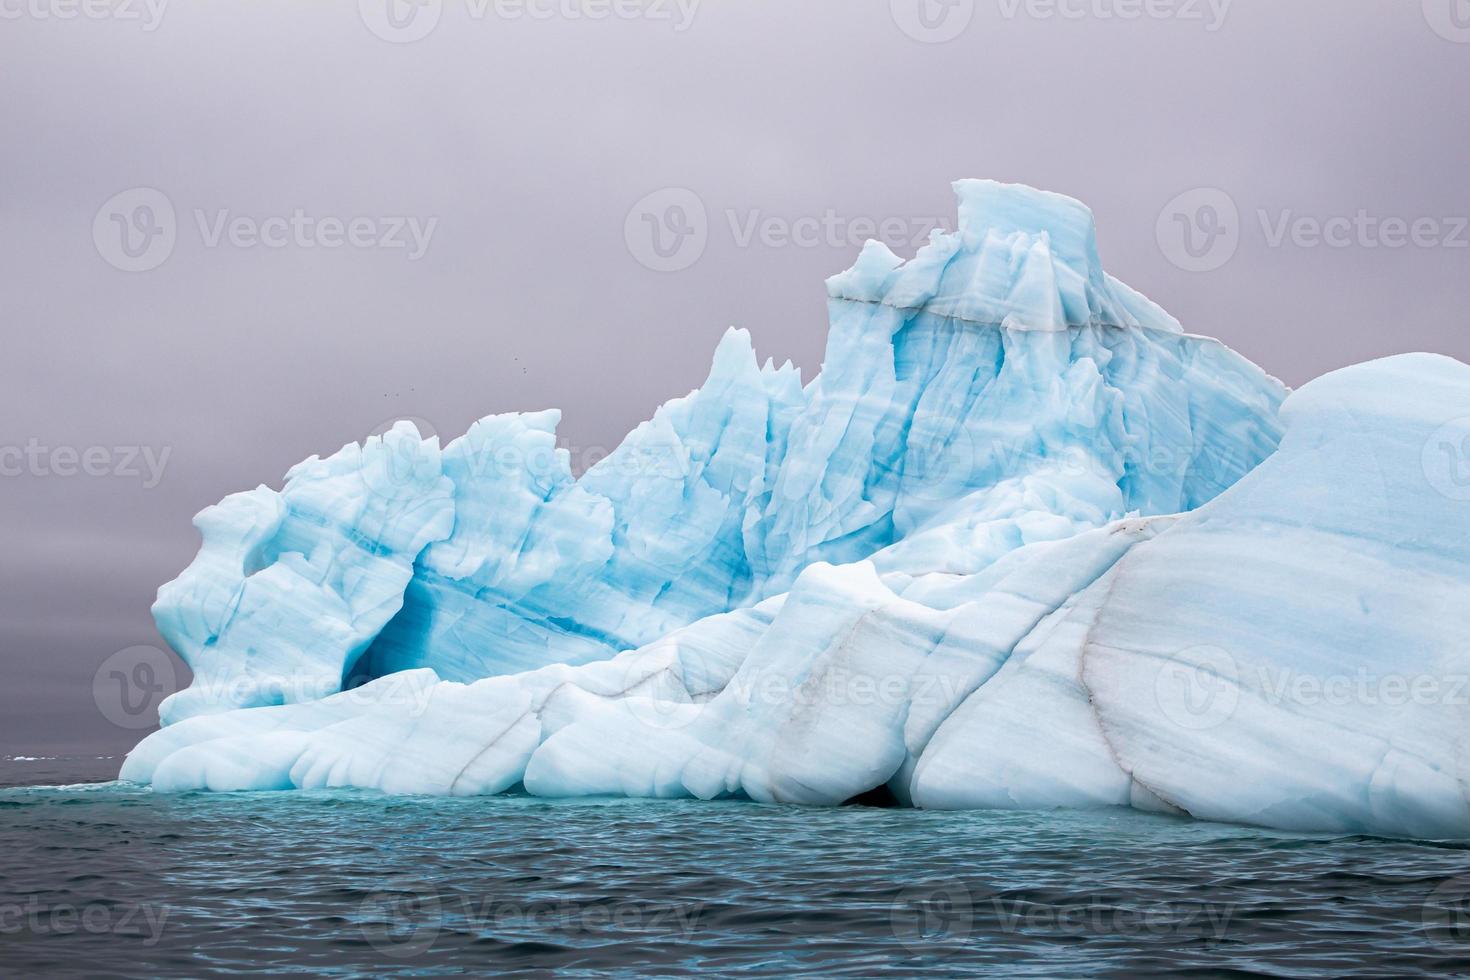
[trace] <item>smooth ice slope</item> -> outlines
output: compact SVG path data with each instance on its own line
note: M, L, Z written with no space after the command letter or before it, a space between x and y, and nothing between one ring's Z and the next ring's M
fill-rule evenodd
M1419 837L1470 836L1470 511L1461 477L1460 442L1448 444L1445 435L1470 418L1470 368L1446 357L1406 355L1339 371L1316 380L1289 399L1283 413L1289 429L1280 451L1231 491L1123 560L1088 639L1081 677L1093 696L1101 726L1121 765L1160 795L1193 815L1297 829L1367 830Z
M599 466L575 480L555 445L556 413L488 418L442 451L403 432L297 468L281 495L263 488L200 515L207 544L190 570L160 593L159 624L201 679L165 706L167 727L134 750L122 775L164 789L270 789L354 786L399 793L682 796L832 805L879 788L906 804L929 807L1131 806L1279 826L1439 836L1468 835L1464 702L1449 691L1466 663L1470 522L1430 447L1440 426L1470 414L1470 368L1442 358L1408 357L1353 368L1314 382L1281 406L1281 386L1215 341L1184 335L1169 316L1101 271L1087 209L1064 197L986 182L961 182L961 224L905 264L877 244L830 284L832 329L823 373L803 390L791 368L759 367L745 333L727 335L703 388L664 407ZM1313 697L1303 678L1334 686L1341 676L1402 677L1441 694L1394 704L1379 696Z

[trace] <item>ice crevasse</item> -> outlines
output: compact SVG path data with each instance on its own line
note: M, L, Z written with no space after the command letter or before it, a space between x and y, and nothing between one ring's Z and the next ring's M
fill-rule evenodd
M746 332L727 333L703 387L666 405L580 478L556 443L557 412L488 417L443 448L408 425L292 469L283 487L235 494L195 518L204 542L196 561L160 591L154 618L196 679L161 707L163 727L130 753L121 776L165 791L359 787L400 794L687 797L834 806L863 796L924 808L1134 807L1286 829L1470 837L1470 529L1470 367L1436 355L1412 354L1340 370L1293 392L1216 340L1186 334L1168 313L1102 271L1090 212L1076 200L1015 185L960 181L958 231L938 234L908 262L870 242L851 269L828 281L831 328L821 373L805 386L792 366L760 365Z

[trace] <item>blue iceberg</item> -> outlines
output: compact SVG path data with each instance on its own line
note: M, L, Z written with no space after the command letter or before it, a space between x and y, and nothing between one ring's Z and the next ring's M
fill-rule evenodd
M904 261L876 242L828 285L831 328L822 372L804 387L794 367L759 363L745 331L727 333L703 387L666 405L580 478L556 443L557 412L489 417L443 448L408 425L292 469L281 492L262 486L202 512L200 556L159 594L154 617L196 679L160 709L165 727L132 751L121 776L168 791L354 787L406 794L689 797L832 805L877 793L903 805L933 808L1126 806L1279 827L1453 837L1470 834L1470 691L1452 689L1470 670L1470 492L1454 494L1455 460L1427 448L1470 415L1470 367L1417 354L1343 370L1293 392L1218 341L1187 334L1164 310L1102 271L1090 211L1068 197L987 181L959 182L959 225Z

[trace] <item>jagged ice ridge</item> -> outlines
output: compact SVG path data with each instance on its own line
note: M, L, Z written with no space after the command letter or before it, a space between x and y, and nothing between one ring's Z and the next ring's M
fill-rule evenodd
M728 332L702 388L667 404L579 479L556 444L557 412L489 417L443 448L408 425L292 469L283 488L237 493L197 517L204 547L153 607L161 633L196 673L193 685L163 704L164 728L134 749L121 775L165 791L357 787L404 794L697 797L830 805L873 794L927 808L1032 808L1118 805L1286 828L1470 836L1470 692L1449 696L1454 676L1470 675L1470 502L1434 435L1470 415L1470 368L1444 357L1409 355L1338 371L1294 393L1218 341L1186 334L1169 314L1102 271L1090 212L1075 200L1019 186L961 181L959 225L904 261L876 242L829 284L831 330L821 375L803 387L795 368L758 364L746 332ZM1437 679L1443 697L1303 697L1301 680Z

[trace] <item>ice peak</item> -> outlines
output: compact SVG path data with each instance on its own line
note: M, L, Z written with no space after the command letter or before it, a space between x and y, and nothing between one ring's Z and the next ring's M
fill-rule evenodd
M1088 326L1181 331L1179 324L1159 307L1104 272L1097 250L1094 218L1089 208L1072 198L1022 185L970 178L953 184L959 200L959 231L950 233L936 232L912 260L904 261L881 243L869 242L853 268L828 280L829 296L835 300L886 305L914 316L926 314L1010 330L1053 331Z
M979 243L992 235L1004 240L1019 235L1031 240L1046 240L1054 258L1102 284L1103 274L1097 248L1095 222L1091 209L1078 200L1058 193L1040 190L1027 185L1003 183L987 179L965 179L954 182L953 187L959 199L959 233L967 239Z

